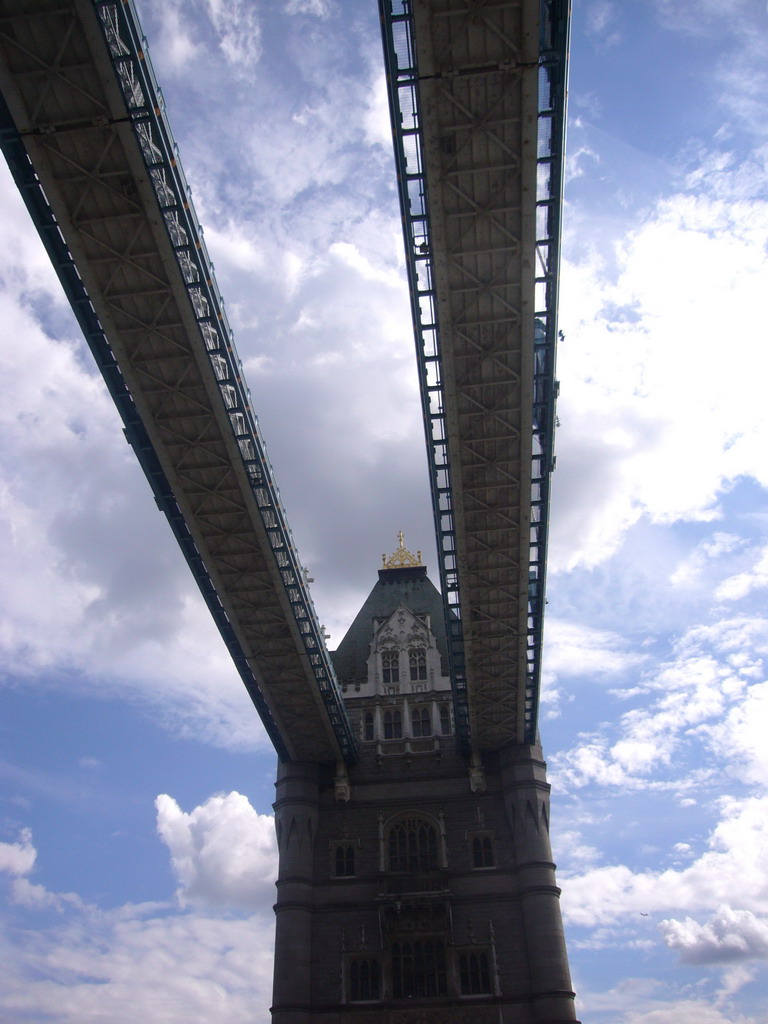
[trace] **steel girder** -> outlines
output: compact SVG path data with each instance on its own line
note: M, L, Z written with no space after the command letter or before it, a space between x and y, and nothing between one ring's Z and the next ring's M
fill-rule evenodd
M457 714L463 734L478 749L494 749L509 743L536 740L550 474L553 464L557 283L569 4L555 0L380 0L388 81L425 422Z
M250 693L281 756L318 762L354 757L354 742L330 661L283 510L220 299L132 4L85 0L0 0L0 72L2 145L14 175L125 422L127 434L165 512Z

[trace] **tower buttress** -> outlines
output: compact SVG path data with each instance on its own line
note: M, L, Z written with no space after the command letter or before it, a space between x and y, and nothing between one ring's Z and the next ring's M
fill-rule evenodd
M359 761L349 766L290 764L280 766L275 804L280 856L273 1023L282 1024L573 1024L575 1016L548 833L549 788L539 746L515 745L463 755L455 737L442 601L419 557L409 554L401 536L399 547L379 572L379 580L332 657L359 746Z
M274 1024L308 1024L311 1020L312 928L314 873L314 848L319 822L318 764L290 762L279 764L276 787L275 822L278 840L279 868L277 884L275 958L275 964L284 966L274 974L272 1017Z

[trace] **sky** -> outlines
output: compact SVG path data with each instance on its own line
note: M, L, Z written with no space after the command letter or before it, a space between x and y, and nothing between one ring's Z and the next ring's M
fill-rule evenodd
M558 369L561 386L553 495L541 730L553 790L552 833L579 1015L592 1024L762 1024L768 1017L768 630L768 404L765 400L768 206L768 10L760 0L574 0ZM0 1024L202 1020L219 1024L268 1019L276 855L271 814L275 757L145 482L5 166L0 169L0 543L2 547L0 741ZM376 6L373 0L138 0L143 26L302 560L312 573L315 604L335 648L375 580L382 553L394 550L400 528L437 574Z

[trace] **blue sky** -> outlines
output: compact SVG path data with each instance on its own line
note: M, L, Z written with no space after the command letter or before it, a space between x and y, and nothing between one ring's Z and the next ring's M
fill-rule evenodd
M541 731L554 789L553 836L580 1015L593 1024L761 1024L768 1016L768 620L766 329L768 14L758 0L580 0L574 7L559 374L561 380ZM271 810L275 759L151 497L5 169L0 172L0 311L5 327L0 348L0 514L3 520L2 705L0 767L0 950L7 977L0 993L0 1022L254 1021L269 1005L274 862ZM370 588L382 553L394 549L398 530L433 563L428 493L375 5L367 0L265 0L260 4L211 0L143 0L138 8L302 559L312 572L315 603L335 647Z

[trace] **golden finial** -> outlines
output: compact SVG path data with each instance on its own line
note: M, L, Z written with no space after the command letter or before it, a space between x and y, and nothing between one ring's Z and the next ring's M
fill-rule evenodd
M421 550L415 556L405 547L404 540L404 534L402 530L397 533L398 539L398 547L388 560L385 554L382 555L382 564L384 569L394 569L410 567L417 567L422 565Z

